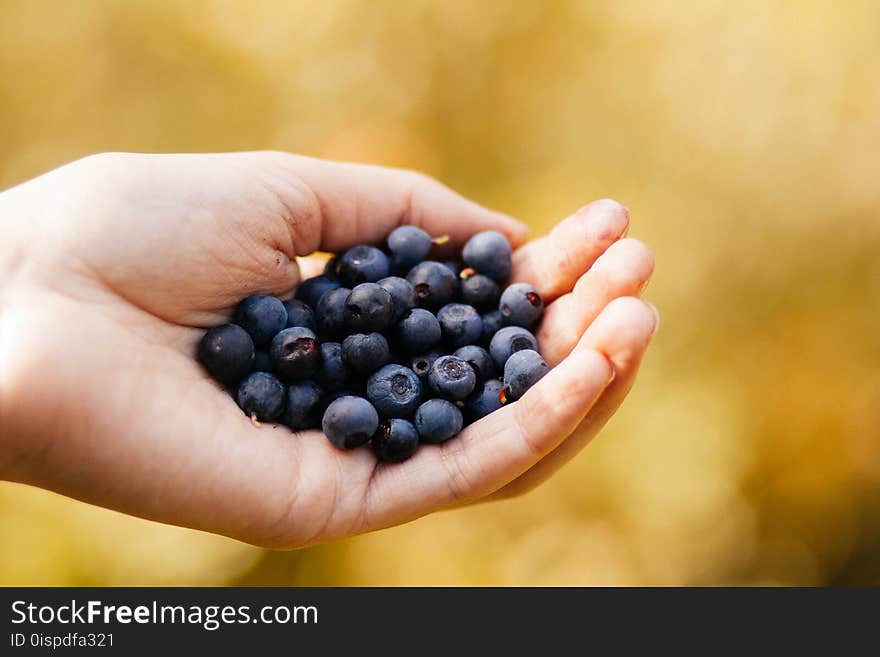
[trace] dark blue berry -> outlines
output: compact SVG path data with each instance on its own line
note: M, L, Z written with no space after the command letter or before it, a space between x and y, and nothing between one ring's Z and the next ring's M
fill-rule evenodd
M323 342L321 345L321 366L314 375L314 379L326 390L337 390L344 387L348 384L350 377L350 372L343 359L342 348L341 343L335 342Z
M488 347L492 338L495 334L503 325L503 318L499 310L494 310L481 315L482 325L482 333L480 343L485 346Z
M432 261L425 261L412 268L407 275L407 280L414 287L419 305L428 309L434 310L454 300L458 290L458 279L452 271L440 263Z
M377 283L391 295L393 308L392 319L392 323L396 323L403 316L405 312L413 308L417 305L417 300L415 291L413 287L406 279L394 276L382 279Z
M271 357L268 351L264 350L256 350L255 352L252 370L254 371L273 372L273 367Z
M367 334L354 334L346 337L342 344L343 362L352 370L360 374L368 374L390 362L391 355L387 340L383 335L374 332Z
M388 250L391 254L391 267L396 272L405 272L426 258L432 247L432 239L428 233L417 227L408 225L398 227L390 233L387 239Z
M484 231L473 236L465 244L462 251L462 258L465 265L493 279L497 282L504 282L510 274L512 249L507 239L502 234L495 231Z
M287 313L287 317L286 328L297 327L304 327L314 331L316 328L314 313L312 307L298 299L293 299L283 302Z
M526 349L515 352L510 356L505 364L503 382L510 398L515 400L521 397L528 389L549 372L549 366L535 350Z
M525 328L514 326L500 328L491 339L489 347L489 351L498 368L502 369L510 355L518 351L525 349L529 349L537 351L537 341L532 333Z
M263 295L253 295L244 299L238 306L235 322L248 332L257 347L268 344L277 333L286 327L287 313L283 303L275 297Z
M426 381L431 366L437 358L443 355L440 351L434 350L410 358L407 364L410 369L413 370L422 381Z
M460 432L463 425L463 418L460 410L456 405L444 399L430 399L419 406L415 414L414 423L419 435L420 442L433 444L445 442Z
M287 390L286 408L283 417L283 422L293 430L303 430L315 428L320 426L321 399L323 392L319 385L311 381L306 381L290 385Z
M274 372L282 379L289 382L300 381L310 377L319 369L321 362L321 351L315 333L309 329L302 327L292 327L279 332L272 341L270 351Z
M473 370L478 382L497 377L497 370L494 362L487 350L477 345L466 345L456 350L453 355L463 360L469 364Z
M499 308L505 325L521 326L525 328L532 328L540 318L543 311L544 305L541 298L532 286L526 283L516 283L507 287L500 297Z
M465 402L465 410L470 421L475 421L503 407L502 396L504 385L499 379L489 379L481 385L469 396Z
M334 255L326 261L323 272L323 276L331 280L338 280L338 268L340 259L339 255Z
M327 276L323 275L307 279L301 283L296 292L296 298L302 300L312 308L316 310L320 299L324 294L330 290L341 287L340 282Z
M367 381L367 398L384 417L411 417L421 401L422 387L418 376L407 367L395 364L389 364L374 372Z
M455 400L461 400L467 397L473 390L476 384L476 375L468 363L456 356L440 356L431 366L428 376L428 383L431 390L440 396Z
M345 303L345 317L347 329L353 332L382 331L391 324L393 313L393 301L389 292L376 283L365 283L354 286Z
M372 439L373 450L379 460L387 462L403 462L412 456L418 448L419 438L417 431L412 423L403 419L393 418L384 421L380 424L376 433Z
M388 276L390 272L388 258L382 251L372 246L364 245L358 245L348 250L339 260L338 269L339 278L343 285L349 287L368 282L375 282Z
M441 340L442 332L439 322L435 316L426 309L416 308L405 313L393 330L393 335L396 348L407 354L417 354L430 349Z
M440 324L443 336L447 344L453 349L469 344L473 344L479 340L482 334L482 322L479 314L473 307L465 304L453 303L443 306L437 313L437 319Z
M236 399L239 406L252 420L269 422L278 419L282 414L285 407L285 387L274 375L264 372L254 372L241 382L237 390Z
M351 289L339 287L327 291L319 300L316 309L316 319L319 332L323 338L341 338L345 333L346 322L345 305Z
M497 308L500 292L498 284L492 279L487 276L475 273L472 269L462 271L460 284L461 292L461 297L463 301L481 311Z
M377 429L379 420L377 411L367 400L360 397L350 396L342 396L330 403L323 415L322 424L322 429L325 435L335 447L342 449L353 449L362 445L369 441Z
M233 324L226 324L208 330L199 343L198 352L198 358L212 376L218 381L226 385L233 385L242 379L251 371L255 357L254 343L248 333L241 327Z

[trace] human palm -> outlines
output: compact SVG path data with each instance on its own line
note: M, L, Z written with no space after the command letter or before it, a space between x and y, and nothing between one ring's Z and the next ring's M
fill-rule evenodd
M652 308L636 298L652 273L653 257L639 241L621 238L628 226L628 211L613 201L597 201L559 223L549 235L527 242L523 225L466 200L429 178L406 171L322 161L277 152L215 155L155 155L109 154L84 159L0 194L0 219L9 237L0 252L0 475L136 515L223 534L270 547L297 547L397 524L443 508L522 493L549 477L593 437L626 396L658 320ZM400 223L415 223L434 235L449 234L451 250L479 230L500 230L515 245L513 280L531 282L548 304L538 335L542 355L555 368L520 399L466 428L458 437L442 445L425 445L405 464L379 464L370 450L337 451L317 430L295 433L279 425L255 427L194 360L195 347L205 327L222 323L238 300L252 293L290 294L298 282L321 266L313 251L339 251L358 243L377 243Z

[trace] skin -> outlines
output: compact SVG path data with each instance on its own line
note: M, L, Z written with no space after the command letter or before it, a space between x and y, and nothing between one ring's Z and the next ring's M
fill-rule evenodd
M201 529L272 548L298 547L396 525L441 509L522 494L548 478L591 440L624 400L659 321L653 307L636 298L652 274L653 258L642 243L625 237L630 213L613 200L595 201L562 221L547 235L528 242L526 227L506 216L480 207L421 174L378 167L335 163L275 152L207 155L102 154L77 161L0 194L0 476L145 518ZM302 276L318 273L324 262L306 256L317 250L339 252L357 243L379 243L395 226L408 223L451 238L450 253L476 231L491 229L504 233L515 247L512 280L532 283L548 305L538 336L545 359L555 368L519 400L465 429L455 441L424 447L404 464L379 464L370 449L339 452L316 430L293 436L286 427L254 426L193 359L203 329L227 320L238 300L255 292L288 296Z

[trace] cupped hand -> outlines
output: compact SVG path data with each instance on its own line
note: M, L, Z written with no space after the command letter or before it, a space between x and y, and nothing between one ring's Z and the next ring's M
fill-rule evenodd
M535 487L580 451L618 408L630 388L658 320L652 307L637 299L653 270L652 254L638 241L626 238L628 210L611 200L593 202L559 223L548 235L526 242L526 227L506 216L483 208L424 175L379 167L336 163L271 152L211 155L104 154L83 159L0 194L4 240L0 247L0 476L143 517L214 532L270 547L297 547L398 524L443 508L519 494ZM379 464L369 449L338 452L319 431L293 433L284 426L254 426L193 358L203 328L223 322L240 299L252 293L289 294L301 278L300 268L314 269L313 251L340 251L357 243L379 243L397 224L417 224L433 235L449 234L453 250L475 232L491 229L504 233L515 247L513 280L532 282L548 304L538 335L541 352L554 369L520 399L466 428L458 437L442 445L425 445L405 464Z

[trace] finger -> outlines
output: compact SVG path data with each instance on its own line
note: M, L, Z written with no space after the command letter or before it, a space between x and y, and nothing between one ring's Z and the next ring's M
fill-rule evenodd
M649 280L654 268L654 258L649 249L640 241L629 237L613 243L596 261L593 265L577 282L572 292L559 298L548 306L537 333L542 354L550 365L554 365L565 357L579 340L587 328L605 307L615 298L627 296L638 296Z
M514 253L511 280L530 282L545 300L549 301L571 290L578 278L589 269L595 260L626 231L629 221L629 212L625 207L610 199L603 199L589 204L555 226L548 235L530 242Z
M487 495L520 475L551 451L576 427L615 374L610 363L598 349L585 346L575 351L534 386L518 401L502 408L465 429L459 436L440 446L423 446L416 455L402 467L378 467L369 487L360 530L369 530L403 522L437 509L444 508Z
M602 313L584 335L577 348L596 348L606 355L613 365L616 375L612 382L593 406L576 432L525 473L493 494L493 498L509 497L523 494L547 479L580 452L601 429L619 407L632 387L645 352L659 325L659 315L654 307L642 301L630 297L614 300Z
M448 235L452 242L446 249L460 246L474 233L485 230L495 230L504 234L515 247L523 243L528 235L525 225L501 213L487 209L461 196L432 178L415 172L370 165L334 162L275 152L229 155L253 161L263 173L261 180L273 193L287 215L298 256L318 249L335 252L359 243L379 243L396 226L406 224L419 226L434 236Z

